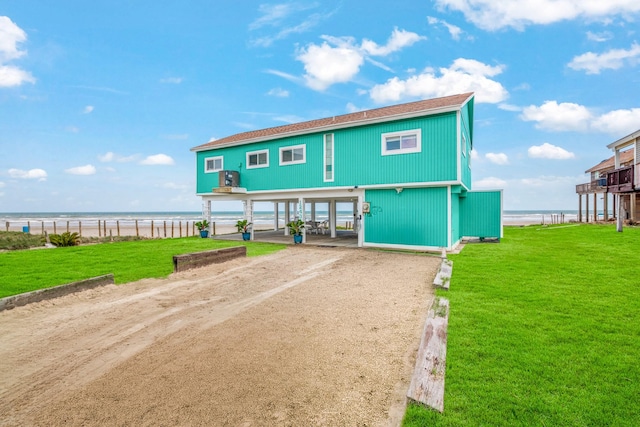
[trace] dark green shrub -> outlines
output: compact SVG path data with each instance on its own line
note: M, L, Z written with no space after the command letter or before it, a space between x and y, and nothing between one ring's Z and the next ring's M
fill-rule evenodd
M80 238L79 234L76 232L71 233L65 232L61 234L51 234L49 237L52 244L58 247L62 247L75 246L79 244Z

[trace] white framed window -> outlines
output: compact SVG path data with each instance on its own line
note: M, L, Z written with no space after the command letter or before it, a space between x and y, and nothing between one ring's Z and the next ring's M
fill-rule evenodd
M263 168L269 166L269 150L258 150L260 151L246 152L246 169Z
M223 156L217 156L215 157L209 157L204 159L205 163L205 173L209 173L218 172L224 169Z
M334 182L334 134L325 134L324 137L324 182Z
M294 146L282 147L279 150L279 164L284 165L299 164L306 163L306 144Z
M421 152L421 130L419 129L406 131L386 133L382 133L382 155L389 155L413 153Z

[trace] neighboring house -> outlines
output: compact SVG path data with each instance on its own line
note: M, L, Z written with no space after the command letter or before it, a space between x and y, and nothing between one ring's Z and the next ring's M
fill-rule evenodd
M330 236L336 237L336 203L352 204L359 246L368 246L425 250L453 249L463 237L502 238L502 190L471 192L471 151L473 147L474 94L466 93L458 95L397 105L305 122L237 134L194 147L197 158L197 195L202 197L205 214L209 213L212 200L239 200L244 202L246 219L253 220L253 202L274 202L276 217L280 203L284 203L285 221L296 215L308 221L306 205L311 205L312 217L317 203L328 205Z
M620 212L621 218L625 220L640 221L640 198L635 196L640 190L640 129L606 146L614 151L614 155L584 172L590 174L591 182L577 185L576 189L579 199L578 222L583 220L582 196L585 195L586 221L598 219L598 210L597 199L600 194L603 201L604 221L609 220L609 193L613 198L613 217L618 218L616 211ZM592 217L589 213L589 194L593 197Z

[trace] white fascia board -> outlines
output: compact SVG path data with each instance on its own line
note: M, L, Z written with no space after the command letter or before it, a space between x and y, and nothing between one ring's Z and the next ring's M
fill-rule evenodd
M429 246L414 245L394 244L375 243L369 242L364 242L362 247L373 247L389 249L395 249L404 250L417 251L430 252L441 253L443 247ZM444 249L450 250L450 248L446 248Z
M317 133L325 133L336 130L367 125L401 120L458 111L470 100L468 99L459 106L453 106L443 107L420 111L379 118L373 118L340 124L334 124L297 131L283 133L233 142L197 149L193 148L189 151L197 152L208 151L217 149L269 141L295 136Z
M457 180L462 182L462 174L461 170L462 166L461 153L461 119L462 121L461 111L457 111L456 116L456 127L457 131L456 140L456 150Z
M448 185L447 190L447 242L448 248L451 248L452 222L452 187Z
M638 130L612 143L607 145L607 148L611 149L615 151L617 149L623 148L634 143L635 143L636 138L640 138L640 130Z

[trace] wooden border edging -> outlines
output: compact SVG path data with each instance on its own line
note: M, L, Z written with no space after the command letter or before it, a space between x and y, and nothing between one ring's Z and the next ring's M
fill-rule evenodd
M23 306L27 304L55 298L101 286L115 283L113 274L106 274L108 275L99 276L80 281L25 293L11 296L0 299L0 311L14 308L19 306Z
M439 270L434 279L433 284L438 288L449 290L450 279L452 275L453 261L446 259L443 259Z
M435 297L434 301L428 313L422 335L415 368L407 394L408 400L434 409L440 412L444 411L444 384L445 376L447 332L449 312L449 301L444 298Z
M240 257L246 257L246 246L237 246L200 252L178 255L173 256L174 273L205 266L216 263L220 263Z

